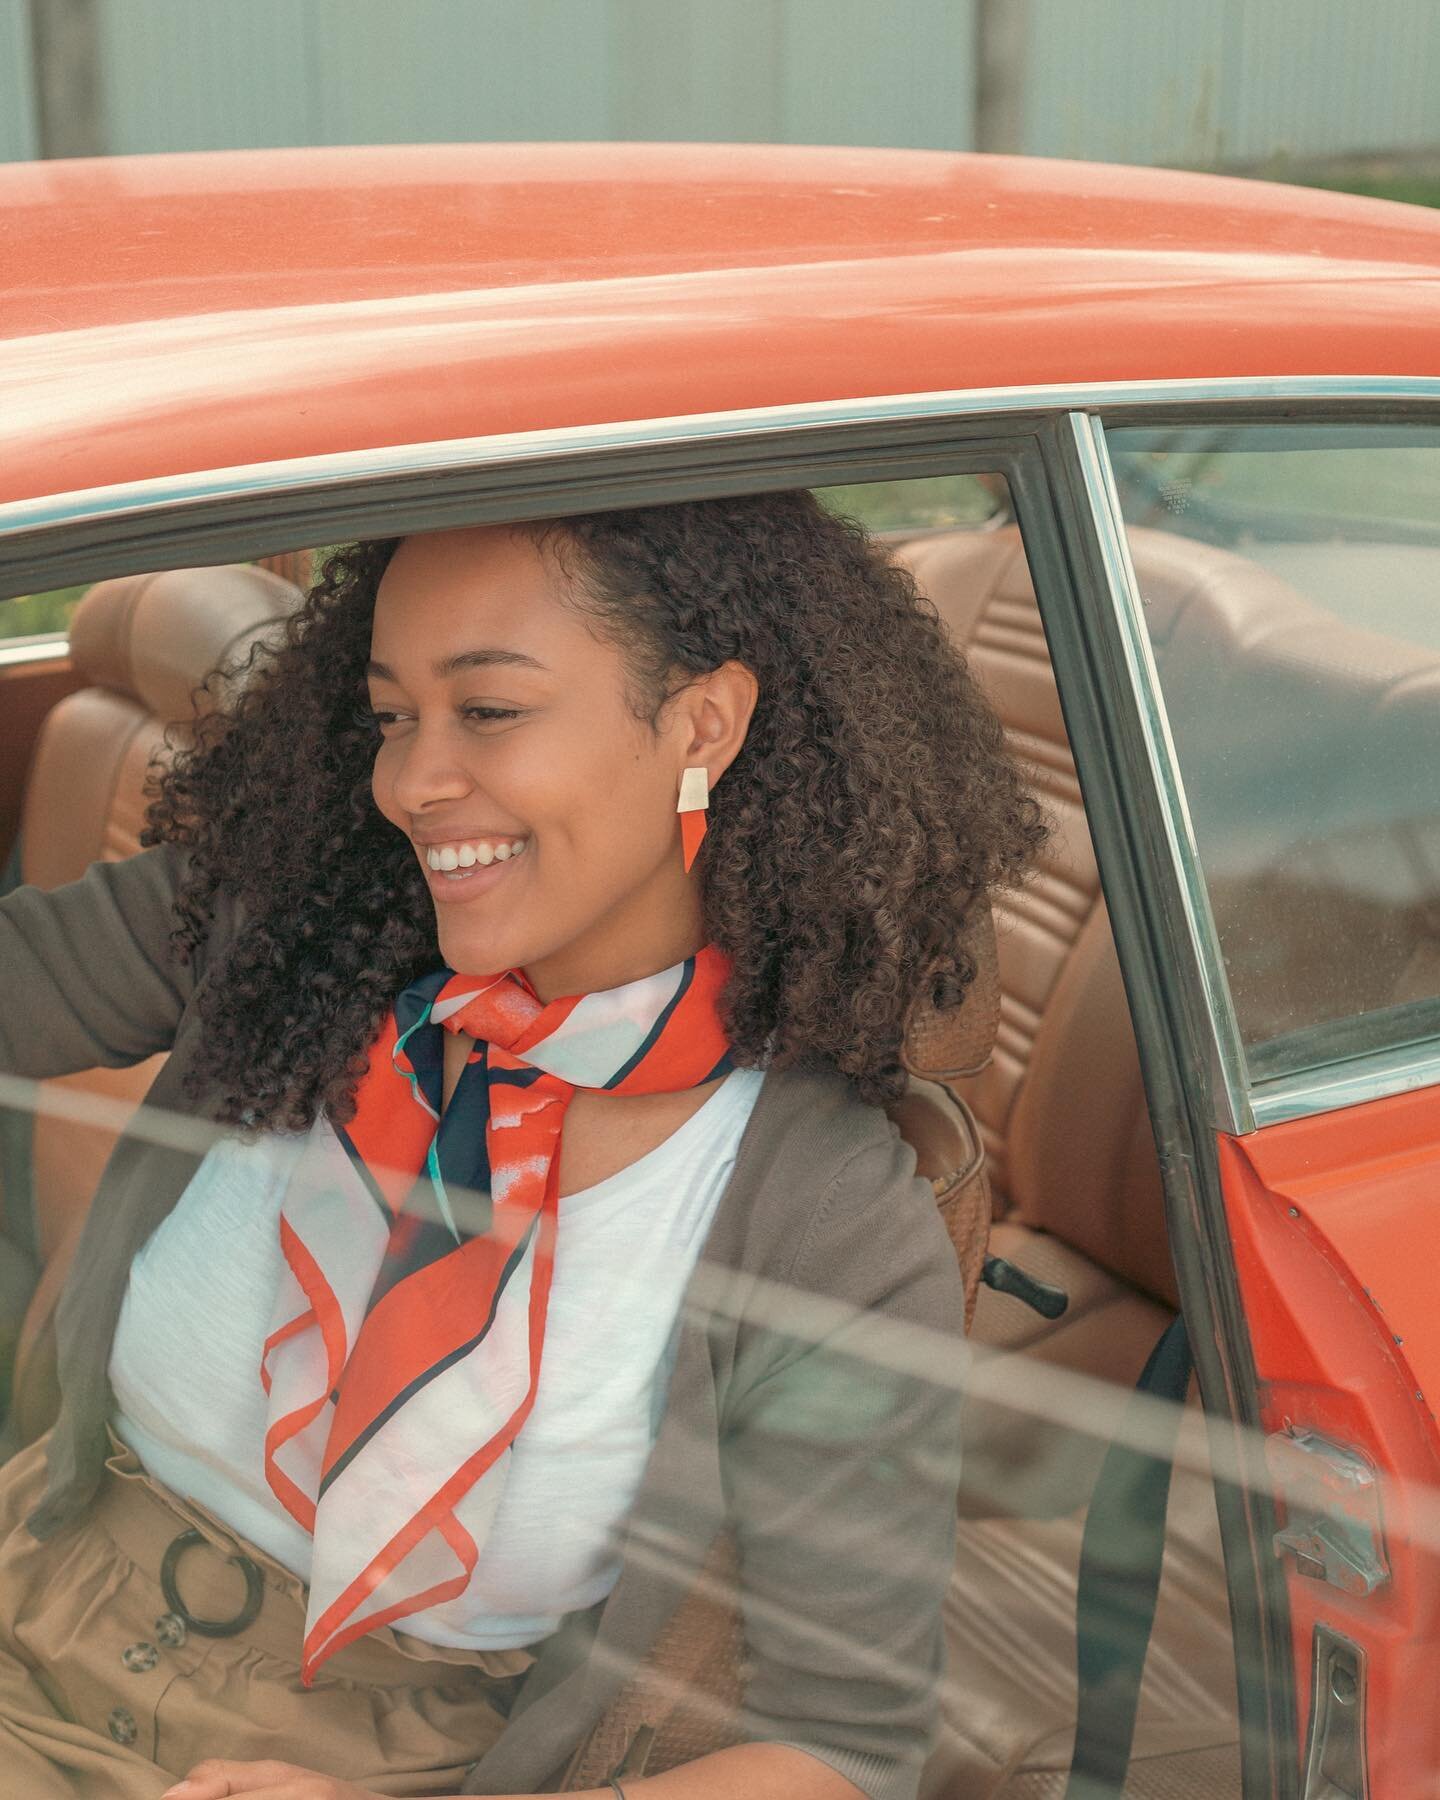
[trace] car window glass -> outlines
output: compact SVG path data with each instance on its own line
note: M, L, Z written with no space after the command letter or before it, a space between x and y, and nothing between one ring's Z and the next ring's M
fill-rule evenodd
M1440 1035L1440 792L1440 427L1212 426L1117 429L1107 434L1142 605L1234 1006L1253 1075L1263 1077Z

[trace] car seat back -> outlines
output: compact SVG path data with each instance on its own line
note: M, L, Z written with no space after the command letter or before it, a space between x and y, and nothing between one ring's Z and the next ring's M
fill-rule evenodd
M1131 1025L1079 787L1023 547L1015 526L986 531L946 532L912 540L897 553L933 604L1006 727L1008 742L1052 821L1052 835L1029 881L995 900L1000 996L996 1050L987 1069L956 1086L981 1123L998 1205L1008 1217L1061 1238L1117 1275L1170 1304L1176 1304L1157 1166Z
M201 691L212 670L242 662L250 647L296 610L301 594L291 583L263 569L241 565L121 578L99 584L83 598L71 622L71 656L88 683L59 702L46 717L33 750L22 812L21 879L47 889L78 878L93 860L118 860L137 852L147 801L146 781L151 762L165 754L167 731L180 743L197 716L215 704L219 689ZM76 1236L123 1121L143 1099L163 1058L126 1068L89 1070L44 1083L41 1091L111 1101L104 1122L82 1124L41 1110L33 1122L29 1208L42 1273L21 1330L16 1364L13 1425L24 1442L53 1417L53 1380L44 1359L36 1360Z

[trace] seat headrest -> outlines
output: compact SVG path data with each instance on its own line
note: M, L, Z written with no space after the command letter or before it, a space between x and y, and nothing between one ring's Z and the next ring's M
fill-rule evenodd
M944 1083L977 1073L987 1065L995 1046L1000 1016L1001 991L996 937L991 906L984 898L973 907L961 941L960 953L974 962L976 973L959 1006L939 1012L923 991L912 1004L906 1023L900 1060L908 1073L921 1079Z
M133 697L164 723L189 721L215 704L214 695L196 700L196 691L215 668L243 654L253 640L294 612L302 600L299 590L276 574L252 565L229 565L132 576L101 582L88 592L74 612L70 628L70 650L75 665L92 683Z

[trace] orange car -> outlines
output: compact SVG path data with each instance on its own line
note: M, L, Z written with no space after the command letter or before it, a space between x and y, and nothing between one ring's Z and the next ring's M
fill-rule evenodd
M999 1035L988 1068L954 1081L949 1128L979 1127L995 1202L992 1276L1042 1308L987 1288L978 1311L942 1731L925 1782L929 1800L1059 1794L1077 1720L1076 1572L1096 1467L1117 1432L1159 1525L1170 1428L1118 1401L1182 1306L1204 1403L1184 1409L1170 1497L1166 1563L1137 1722L1103 1696L1144 1648L1148 1545L1137 1525L1119 1607L1133 1626L1119 1661L1093 1635L1114 1594L1082 1601L1080 1730L1105 1721L1138 1794L1426 1795L1440 1782L1440 1716L1422 1697L1440 1672L1440 1305L1435 1304L1440 1160L1440 217L1416 208L1215 177L1030 160L841 148L517 145L262 152L19 165L0 170L0 595L80 595L71 641L36 600L0 640L0 849L16 879L52 884L135 848L146 761L210 667L292 605L312 545L711 494L808 486L885 534L934 601L992 697L1057 827L1042 867L1001 918ZM111 1129L144 1091L143 1070L47 1084L33 1129L6 1135L1 1303L18 1347L11 1440L44 1428L47 1307ZM36 1098L10 1081L11 1124ZM1090 1507L1095 1548L1112 1488Z

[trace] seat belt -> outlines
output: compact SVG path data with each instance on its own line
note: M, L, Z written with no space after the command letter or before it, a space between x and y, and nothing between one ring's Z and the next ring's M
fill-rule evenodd
M1190 1347L1182 1316L1177 1316L1158 1340L1138 1380L1125 1422L1137 1422L1137 1431L1125 1432L1107 1451L1094 1488L1083 1533L1077 1591L1077 1654L1078 1694L1076 1740L1064 1800L1116 1800L1122 1793L1131 1755L1143 1670L1155 1615L1165 1541L1165 1527L1176 1434L1192 1370ZM1158 1441L1152 1399L1172 1402ZM1143 1451L1130 1446L1131 1436L1149 1447Z

